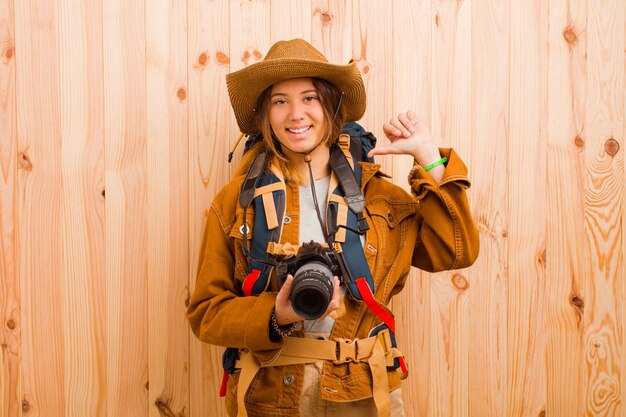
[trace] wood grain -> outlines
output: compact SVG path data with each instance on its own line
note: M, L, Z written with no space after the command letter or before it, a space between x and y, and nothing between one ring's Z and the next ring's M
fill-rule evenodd
M97 4L76 0L60 2L58 12L59 44L59 96L61 144L60 153L62 192L61 212L59 217L62 239L63 257L57 260L62 270L61 280L56 283L60 288L62 311L64 367L63 383L65 412L69 415L106 416L105 400L106 378L105 334L106 324L106 287L103 261L105 256L104 233L104 200L101 194L104 182L102 93L102 10Z
M150 417L187 414L189 409L189 334L185 303L188 298L189 250L189 208L188 204L189 184L188 151L187 58L187 2L182 0L173 2L166 1L150 2L150 7L146 7L147 170L147 227L148 287L149 396L149 413Z
M584 388L587 383L581 364L583 355L582 337L584 332L585 306L584 281L592 275L584 228L584 160L582 152L584 145L584 124L582 118L586 104L586 5L581 2L550 2L549 7L548 112L547 158L550 162L547 166L547 210L550 215L547 231L546 287L547 339L546 350L547 414L584 415Z
M286 40L296 38L300 38L310 42L312 21L311 12L311 0L300 0L297 2L290 0L271 0L270 7L270 28L271 26L270 39L272 44L280 40Z
M619 395L622 400L626 397L626 367L626 336L625 338L623 329L621 332L621 353L620 376L621 374L620 386L621 390ZM626 91L622 91L623 100L621 110L623 119L622 130L622 138L624 138L624 134L626 131L626 118L625 114L626 110ZM624 303L620 303L621 311L621 323L622 329L626 322L626 306ZM622 85L626 85L626 48L624 48L625 52L624 58L623 77ZM626 245L622 241L622 254L621 252L622 262L621 267L624 268L624 259L626 259ZM626 222L622 221L621 224L622 228L621 232L622 240L626 235ZM622 284L621 293L618 295L622 300L626 298L626 289ZM626 12L623 19L624 29L624 36L623 41L626 45ZM622 219L626 214L626 204L624 204L624 200L622 200ZM626 417L626 407L622 405L620 417ZM626 171L622 171L622 178L624 178ZM626 189L622 190L624 196L626 196Z
M353 26L352 21L352 16L353 0L342 0L338 1L328 0L311 0L311 16L312 20L311 27L311 41L312 45L322 52L330 62L337 64L347 64L353 57L353 51L351 34Z
M16 86L19 169L18 173L19 237L21 332L21 397L18 406L27 416L63 416L65 411L64 372L65 368L62 289L60 283L64 281L62 266L63 251L61 222L62 202L60 99L59 84L59 65L57 1L42 3L33 1L15 2L15 35L16 65L24 69L16 74Z
M547 141L545 127L547 119L547 16L548 10L545 4L529 2L510 3L510 60L509 117L510 123L508 147L508 240L509 244L508 261L509 268L507 330L506 340L507 350L507 413L512 416L539 416L546 409L546 368L545 357L546 335L545 291L546 277L546 243L547 214L544 209L547 196L546 183L546 167L548 163L545 145Z
M390 75L392 80L393 108L389 118L401 112L412 110L430 126L431 122L432 94L431 90L432 68L431 29L432 31L431 4L427 2L416 3L410 0L393 2L393 63ZM407 417L428 416L431 405L429 399L431 356L430 352L431 346L430 322L431 312L431 275L413 269L408 278L406 286L402 293L395 297L392 303L396 319L396 335L398 344L406 355L410 368L410 376L403 385L405 412ZM413 158L409 156L393 156L393 182L409 191L409 185L406 178L413 164Z
M105 180L103 192L106 208L106 291L108 324L107 329L107 416L128 415L143 417L148 416L148 304L146 186L146 100L145 33L144 1L104 0L103 5L104 21L103 34L104 102Z
M510 138L508 128L510 122L509 105L509 87L511 80L511 23L508 16L513 13L508 2L482 1L472 6L472 68L471 109L468 115L472 133L471 142L453 144L468 162L469 174L473 184L470 192L472 211L481 236L481 255L471 270L469 281L469 352L470 368L468 394L470 415L495 416L509 415L507 400L507 377L509 350L506 331L508 303L507 298L509 279L509 229L508 206L507 161ZM487 183L480 178L491 178Z
M472 315L472 320L467 320L470 314L472 290L480 292L480 283L465 285L467 279L464 275L458 276L460 284L455 285L455 275L444 273L431 276L430 361L429 416L467 416L470 410L469 385L470 381L469 366L476 351L466 348L482 338L478 332L472 332L472 340L468 339L473 325L484 318ZM470 102L474 61L472 55L472 5L467 2L445 1L434 3L431 11L434 21L431 27L432 45L432 116L431 131L441 145L457 147L466 144L474 144L472 137L471 121L482 116L471 108ZM483 203L483 208L489 207Z
M583 337L584 372L588 381L585 394L585 415L612 416L621 413L622 404L620 383L621 375L620 367L622 326L620 310L624 301L619 297L624 288L624 272L621 254L622 240L621 229L624 186L623 151L615 153L617 147L624 148L623 132L624 116L623 112L624 78L622 62L624 58L624 21L626 10L624 1L609 1L603 3L588 1L587 30L587 110L584 116L586 143L584 156L586 160L584 209L586 238L589 244L592 279L584 281L584 291L586 295L585 330ZM613 146L608 145L612 139Z
M271 28L270 24L271 12L271 3L264 0L252 0L239 3L239 7L231 7L229 11L229 29L230 67L229 71L236 71L256 62L261 61L271 46ZM236 138L240 135L234 115L231 110L230 145L234 145ZM234 173L242 153L241 148L236 154L230 167L230 175ZM226 177L221 179L224 184L228 181Z
M392 94L387 93L392 89L393 81L388 75L391 71L393 55L389 52L393 50L392 40L393 36L391 23L392 11L391 3L371 0L353 0L352 13L353 30L352 28L353 52L352 58L356 62L363 79L368 97L367 109L361 121L364 127L375 134L380 144L388 143L382 132L383 123L389 120L392 114L393 108ZM382 164L382 170L386 172L393 172L391 156L376 156L376 162Z
M226 0L211 2L189 0L188 5L190 11L188 71L190 105L189 110L189 187L189 246L190 253L189 280L189 291L194 290L201 241L206 218L205 214L213 198L229 179L230 167L226 157L239 131L232 127L234 121L226 89L225 76L230 70L229 27L230 2ZM222 374L221 359L223 348L202 343L190 333L190 390L190 417L218 416L226 417L224 402L218 396ZM243 143L236 153L241 154Z
M0 0L0 345L2 349L0 417L65 416L225 416L224 401L218 398L223 348L203 345L191 333L184 315L189 292L193 292L205 212L215 194L230 179L243 150L240 145L230 166L225 159L239 133L227 96L224 75L261 60L274 41L296 37L308 39L335 64L356 59L368 91L368 110L361 123L383 142L382 124L401 111L418 110L441 145L454 147L468 166L473 187L467 193L481 236L481 254L474 267L435 275L412 270L405 291L394 299L400 349L409 358L410 374L403 388L407 416L626 416L626 354L624 290L624 142L626 6L623 0L537 1L284 0L68 1ZM403 188L411 157L377 158Z
M20 374L21 326L18 245L17 229L19 224L18 209L17 159L18 155L16 108L15 36L13 0L0 1L0 327L0 349L2 366L0 370L0 417L17 417L20 412Z

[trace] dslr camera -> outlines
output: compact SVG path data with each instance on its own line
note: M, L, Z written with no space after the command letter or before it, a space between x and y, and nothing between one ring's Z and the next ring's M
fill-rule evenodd
M341 270L338 255L333 248L327 248L316 242L312 241L302 245L296 254L285 258L277 264L275 271L278 282L281 287L290 273L294 278L290 297L294 311L300 316L310 320L319 318L325 313L332 298L334 287L334 276L341 278Z

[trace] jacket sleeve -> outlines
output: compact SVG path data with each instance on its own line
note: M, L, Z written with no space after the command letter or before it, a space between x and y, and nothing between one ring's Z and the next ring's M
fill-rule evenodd
M190 299L187 315L192 331L202 341L210 344L247 349L254 354L261 363L269 361L279 353L283 343L281 339L274 341L270 340L269 325L272 312L274 308L276 293L264 292L258 296L243 296L240 292L241 285L235 282L235 255L229 234L230 225L225 222L214 203L208 213L201 249L195 289Z
M472 218L465 189L470 187L466 166L454 151L448 148L440 148L440 153L448 159L442 180L438 183L421 167L416 163L409 176L409 181L412 192L419 202L419 209L423 220L419 228L419 235L413 255L412 265L421 269L432 272L468 267L476 260L479 250L479 235Z

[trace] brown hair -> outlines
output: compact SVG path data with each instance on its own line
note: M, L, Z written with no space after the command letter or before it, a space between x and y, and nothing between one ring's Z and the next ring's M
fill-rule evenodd
M269 110L272 85L260 94L255 111L257 126L263 138L263 145L254 146L248 153L253 155L246 155L237 171L238 174L244 174L254 159L264 148L268 150L268 161L276 163L284 175L286 181L300 181L299 176L282 152L280 145L272 130L269 120ZM311 78L313 84L317 91L324 115L325 129L322 141L329 147L336 143L343 127L346 111L342 103L342 94L336 86L328 81L317 78Z

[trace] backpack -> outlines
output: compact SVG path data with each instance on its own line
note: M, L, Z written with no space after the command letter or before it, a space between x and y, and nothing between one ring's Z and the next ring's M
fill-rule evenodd
M344 125L341 133L350 136L349 152L354 162L355 171L349 170L352 174L346 172L347 163L342 163L344 169L342 174L338 176L350 209L358 215L358 219L352 226L363 232L369 227L362 214L364 207L364 198L360 191L360 167L356 167L358 162L374 162L373 158L368 156L369 151L375 147L377 140L373 134L367 131L359 124L355 122L349 122ZM361 278L349 283L350 292L356 298L364 301L370 309L384 322L372 331L373 335L385 328L389 329L392 337L393 347L395 347L395 321L392 314L383 306L379 304L373 295L374 287L369 268L363 258L354 272ZM247 249L247 231L244 225L244 253L250 262L250 272L244 283L244 295L256 295L265 290L268 280L267 264L261 260L255 264L264 269L265 279L256 285L259 277L259 270L254 269L254 243L251 254ZM251 167L242 187L240 202L244 210L244 219L246 209L252 202L255 190L259 184L258 180L265 170L265 163L264 158L257 158ZM237 370L235 366L238 356L238 348L227 348L224 353L222 359L224 371L220 392L221 397L226 396L226 387L228 376ZM245 143L243 154L247 153L263 137L259 134L248 137ZM390 370L400 368L406 373L406 367L402 358L396 358ZM263 215L259 215L263 210L263 204L255 204L255 218L265 219ZM270 241L277 239L277 234L264 231L263 239ZM331 165L338 159L342 152L331 153ZM351 249L354 255L355 245L351 245ZM233 151L229 155L229 162L232 157ZM266 224L255 220L255 225L261 223ZM348 257L352 255L347 251ZM259 236L255 231L254 236ZM260 255L259 249L256 256ZM369 275L368 279L363 277ZM365 274L363 268L367 270Z

